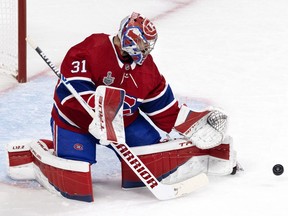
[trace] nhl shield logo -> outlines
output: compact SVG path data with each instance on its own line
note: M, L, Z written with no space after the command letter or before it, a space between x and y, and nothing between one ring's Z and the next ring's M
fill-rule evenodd
M112 73L113 72L109 71L107 72L107 76L103 78L103 83L108 86L112 84L114 82L115 78L116 77L112 77Z

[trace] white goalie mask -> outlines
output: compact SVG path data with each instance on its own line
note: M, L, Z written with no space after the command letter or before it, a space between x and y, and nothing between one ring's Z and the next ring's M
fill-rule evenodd
M144 61L153 49L157 40L158 36L157 32L155 27L151 21L140 14L134 12L129 16L125 17L121 22L120 27L118 34L121 44L121 49L129 54L132 58L135 63L139 65L142 65Z

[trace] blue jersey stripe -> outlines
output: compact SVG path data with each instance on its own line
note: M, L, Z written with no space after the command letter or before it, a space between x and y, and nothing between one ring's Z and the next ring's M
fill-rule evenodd
M96 88L94 83L91 80L87 79L79 80L81 79L72 79L69 81L76 91L81 95L86 94L90 94L94 92ZM70 92L67 88L62 82L61 84L57 86L56 93L61 102L62 105L64 101L65 101L72 97L73 97Z
M164 93L162 91L161 94L163 94L159 97L155 97L155 99L153 100L149 100L149 102L146 102L144 100L141 106L141 110L146 113L153 113L163 109L174 101L174 99L175 99L170 86L168 85Z

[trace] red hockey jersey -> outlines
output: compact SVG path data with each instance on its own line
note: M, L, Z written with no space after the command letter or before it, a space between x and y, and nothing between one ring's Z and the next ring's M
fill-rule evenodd
M126 127L137 118L140 110L145 113L153 122L158 127L166 132L170 132L175 122L179 109L177 100L174 97L170 86L166 83L165 79L159 72L150 54L141 66L134 63L126 63L121 61L117 53L117 49L113 43L113 37L105 34L93 34L80 43L74 46L69 50L64 59L61 66L61 72L83 98L87 101L94 92L98 85L103 85L112 86L124 89L126 93L124 105L124 123ZM54 104L52 112L52 116L56 123L61 127L73 131L87 133L88 127L92 120L90 116L82 107L79 103L60 81L56 85L54 96Z

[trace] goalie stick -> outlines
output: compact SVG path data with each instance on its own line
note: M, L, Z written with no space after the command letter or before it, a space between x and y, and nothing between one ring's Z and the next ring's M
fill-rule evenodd
M139 158L139 157L131 151L131 148L125 143L110 142L112 147L127 164L139 178L147 187L153 194L157 198L160 200L166 200L171 199L185 195L190 193L207 184L208 184L208 178L206 174L202 173L198 175L183 181L173 184L168 185L160 182L156 178ZM93 110L79 94L70 83L39 47L40 46L35 45L30 38L26 38L28 43L41 57L45 62L59 78L61 81L89 114L92 118L95 114Z

